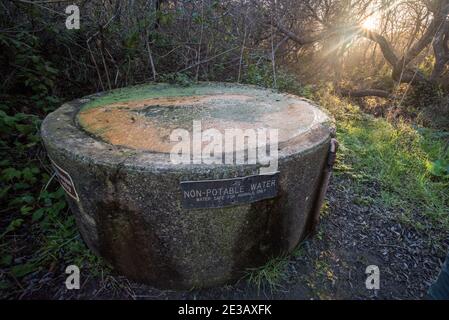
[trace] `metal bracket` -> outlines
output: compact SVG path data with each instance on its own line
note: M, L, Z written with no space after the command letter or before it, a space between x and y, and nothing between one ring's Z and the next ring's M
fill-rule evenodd
M309 225L309 234L313 235L316 233L316 229L319 222L321 208L327 191L330 179L333 169L335 162L339 144L335 138L331 138L326 165L324 170L323 175L314 207L312 214L311 221Z

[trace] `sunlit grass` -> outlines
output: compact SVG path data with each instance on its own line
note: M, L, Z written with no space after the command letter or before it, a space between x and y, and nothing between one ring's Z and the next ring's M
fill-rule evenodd
M376 118L362 113L357 107L328 94L320 94L319 98L321 103L334 115L337 121L337 136L341 146L340 162L344 167L343 171L349 171L370 180L376 180L382 186L379 196L387 205L402 208L402 212L414 212L420 214L429 219L432 224L449 228L449 179L442 177L434 177L428 169L429 164L436 160L441 159L446 162L449 158L443 139L438 138L437 133L429 129L416 128L409 124L401 121L393 124L381 118Z
M261 289L268 288L272 292L273 292L280 288L280 283L283 278L285 274L286 269L289 263L289 258L286 256L281 256L270 259L265 265L257 268L252 268L247 270L247 274L248 282L256 287L259 293Z
M415 127L411 124L401 121L392 123L383 118L376 118L362 112L358 106L338 97L327 90L321 90L308 96L327 110L336 119L337 135L340 145L334 174L349 174L356 184L351 185L351 189L363 195L355 200L359 205L375 206L381 203L390 208L398 222L410 225L419 230L429 231L428 227L449 229L449 179L445 177L434 177L429 170L429 163L439 159L449 162L449 155L445 149L445 143L441 132ZM267 287L271 291L278 290L286 271L290 258L281 257L272 259L261 267L248 270L248 281L259 290ZM332 274L319 260L315 267L317 274L333 280ZM374 183L380 186L380 190L376 189L377 195L366 195L366 186ZM313 282L308 285L313 289ZM289 92L298 93L294 89ZM322 210L326 212L326 205Z

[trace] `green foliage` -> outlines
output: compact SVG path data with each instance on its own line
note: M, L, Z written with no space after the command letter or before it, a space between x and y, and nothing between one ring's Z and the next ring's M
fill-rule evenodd
M71 263L85 259L92 261L91 255L81 241L78 234L73 216L68 213L63 189L57 183L49 170L49 163L44 159L38 157L38 152L40 148L38 130L40 119L33 115L18 113L13 116L9 115L4 111L0 111L1 158L0 165L0 195L3 205L2 223L5 227L0 230L0 243L1 269L3 274L12 276L16 279L20 279L33 272L46 269L50 263ZM28 252L18 251L16 237L31 239L25 244L21 245L22 249ZM0 287L10 288L13 282L0 277Z
M353 176L355 180L362 183L368 181L377 181L381 188L379 195L385 204L402 209L402 212L414 212L421 216L435 226L449 228L449 192L449 181L447 177L449 154L439 131L415 127L403 121L391 123L381 118L376 118L362 113L358 107L327 92L322 92L316 95L320 102L337 118L337 136L341 146L336 167L337 175L340 171Z
M435 57L432 55L427 55L418 66L419 71L423 73L427 78L429 78L433 70L435 62Z
M275 88L274 78L272 67L268 64L256 65L258 64L252 64L248 66L244 79L244 82L250 84L256 85L269 88Z
M407 107L411 106L416 108L418 110L422 110L427 108L431 105L435 105L440 103L443 96L443 92L440 87L431 83L426 84L417 84L410 88L404 100L404 105ZM440 116L445 116L444 114Z
M73 216L69 213L63 190L55 180L49 163L43 151L39 133L41 118L45 113L56 108L59 104L59 99L52 94L58 72L41 54L37 37L26 33L21 33L13 39L0 34L0 42L8 55L7 63L17 66L16 72L8 84L11 94L5 94L0 105L0 198L3 204L0 219L0 290L8 289L4 292L0 292L0 296L13 295L21 290L20 281L31 273L48 270L54 263L63 265L77 263L81 266L83 262L92 263L94 269L101 265L100 261L95 260L79 237Z
M427 162L427 169L430 173L436 177L442 177L449 178L449 161L444 159L439 159L432 162Z
M287 256L281 256L270 259L265 265L257 268L252 268L248 269L248 275L247 275L249 283L257 287L258 293L262 289L268 288L272 292L276 290L280 287L280 282L284 277L287 266L288 268L289 260Z
M162 75L161 75L160 79L162 82L166 82L171 84L175 84L186 87L192 84L194 82L193 81L188 75L184 73L177 72L175 73L170 73Z
M248 67L243 79L244 83L260 86L268 88L278 89L279 91L292 93L309 99L312 95L312 90L310 86L305 86L301 85L295 77L290 73L280 70L276 70L276 76L274 76L272 66L269 64L264 64L260 65L254 64L250 64Z
M34 106L43 111L49 111L48 106L58 102L57 98L52 94L52 89L55 85L56 77L59 71L54 67L52 63L44 58L40 49L41 45L39 38L33 34L26 32L20 32L14 38L0 34L0 44L2 45L6 59L6 63L10 66L15 69L14 76L8 85L13 90L19 90L20 93L27 96L32 102Z
M37 116L18 113L12 116L0 110L1 159L0 164L0 198L3 204L1 222L4 226L0 231L0 269L3 276L0 276L0 288L8 289L8 294L12 294L21 288L14 287L19 280L31 273L46 270L52 264L71 264L75 263L80 266L89 262L92 269L103 268L101 262L92 255L81 240L78 233L73 216L69 213L63 190L56 181L45 158L39 158L40 142L38 131L40 120ZM20 245L18 250L17 239L28 239L26 243Z

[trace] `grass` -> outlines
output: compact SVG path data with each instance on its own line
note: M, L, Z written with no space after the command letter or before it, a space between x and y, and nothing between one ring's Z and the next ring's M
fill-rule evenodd
M248 282L256 287L258 292L262 289L268 288L272 292L276 291L280 287L280 283L283 278L285 274L286 269L289 263L288 256L284 255L272 258L264 265L260 267L256 268L252 268L248 269L247 278Z
M328 93L322 93L317 96L320 103L336 118L337 126L337 137L340 143L340 150L335 173L345 173L351 175L356 182L364 183L368 181L376 181L381 187L379 197L385 205L399 209L405 214L415 212L433 225L449 229L449 177L444 173L439 175L432 171L432 164L437 163L449 163L449 155L443 132L424 128L420 128L400 120L395 123L391 123L382 118L375 118L361 112L357 106ZM362 199L368 203L372 203L374 199Z
M285 276L289 263L290 265L290 254L284 254L277 257L273 257L265 264L259 267L247 269L246 278L249 284L255 286L259 294L261 289L269 289L271 293L275 292L281 288L281 283ZM298 259L305 254L304 246L300 243L291 254L294 258Z
M401 121L391 123L382 118L375 118L362 112L359 107L326 91L321 91L310 97L326 108L336 121L337 127L337 137L340 145L334 174L349 174L356 183L355 188L362 190L362 184L375 182L380 185L381 189L375 198L363 194L354 200L358 205L375 206L377 201L393 209L399 222L410 225L420 230L439 229L449 230L449 177L445 175L436 175L431 171L432 163L439 161L443 163L449 163L449 156L445 140L446 134L440 131L416 127L411 124ZM250 283L254 284L259 289L266 284L273 291L279 287L289 261L289 256L283 256L269 261L266 265L252 270L248 277ZM329 270L324 270L324 261L317 261L316 268L317 272L329 276ZM328 210L327 205L322 208L322 214L326 215ZM322 239L322 233L318 232L317 237Z
M40 122L39 118L33 115L17 113L9 116L3 109L9 110L8 106L0 105L0 133L1 138L0 147L0 199L3 204L0 217L0 298L21 297L29 286L30 277L34 280L39 279L48 272L52 272L57 275L70 264L75 264L84 269L89 269L89 273L93 275L109 269L89 251L81 239L77 229L74 217L68 209L63 190L52 174L48 160L43 152L38 133L38 129Z

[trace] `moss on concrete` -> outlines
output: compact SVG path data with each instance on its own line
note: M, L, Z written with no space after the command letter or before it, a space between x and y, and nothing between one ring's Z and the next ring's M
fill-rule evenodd
M250 90L254 90L256 88L232 84L220 83L201 83L189 86L184 86L162 83L155 84L146 84L112 90L94 98L84 105L81 110L86 110L93 108L110 104L139 100L157 98L191 96L216 93L225 88L227 92L247 92Z

